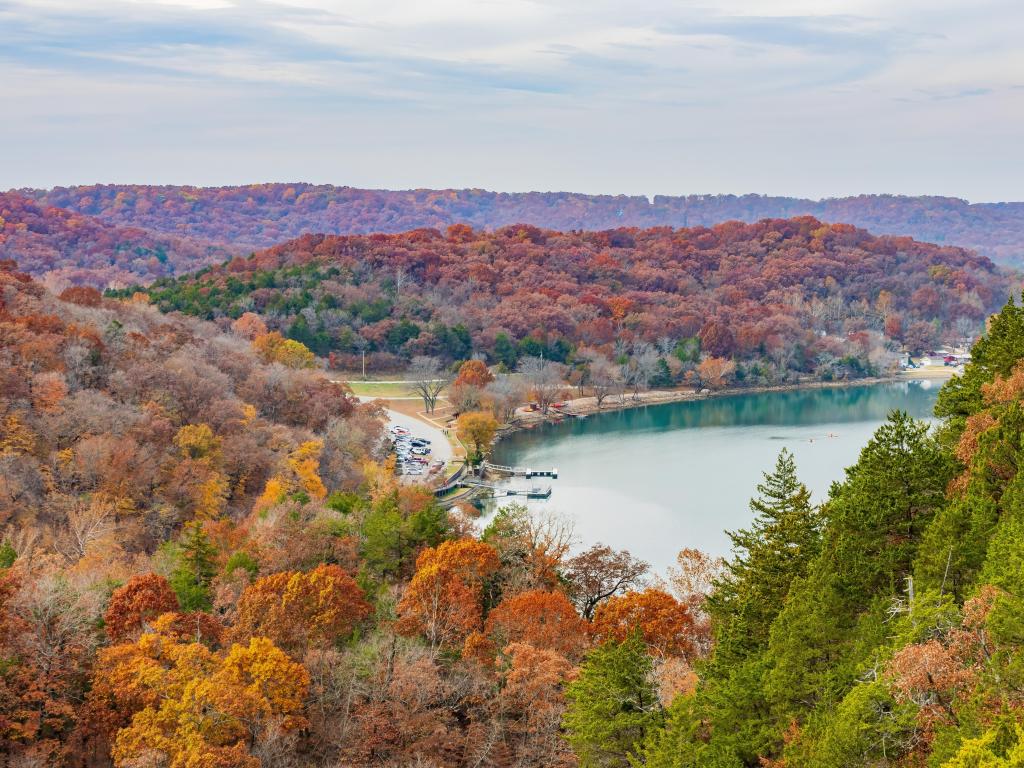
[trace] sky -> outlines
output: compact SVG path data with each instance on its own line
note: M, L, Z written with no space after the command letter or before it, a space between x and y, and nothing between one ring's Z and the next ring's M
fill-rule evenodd
M819 198L864 193L947 194L976 201L1024 200L1024 45L1024 2L1017 0L250 0L0 0L0 189L104 182L217 185L270 181L301 181L375 188L476 187L503 191L552 190L635 195L757 192Z

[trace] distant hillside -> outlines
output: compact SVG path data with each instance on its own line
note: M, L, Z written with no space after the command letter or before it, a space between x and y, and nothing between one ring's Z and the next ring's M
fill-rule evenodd
M15 259L22 269L34 276L43 278L56 290L72 285L112 286L150 280L222 261L231 255L226 249L185 238L106 221L88 215L43 204L17 193L0 193L0 259Z
M375 368L400 367L414 355L428 353L454 362L478 354L513 367L521 355L566 361L582 346L605 349L614 359L635 351L638 344L657 344L663 355L691 364L702 354L736 360L746 381L779 381L803 372L825 377L864 374L896 341L916 350L946 339L963 339L979 331L986 315L1007 300L1010 284L989 259L958 248L919 243L909 238L877 237L848 225L830 225L807 217L674 230L664 228L562 233L521 224L487 232L456 224L444 234L427 228L397 235L342 236L308 235L193 276L157 281L148 290L157 306L210 318L237 318L245 312L261 313L267 324L325 355L354 356L366 350Z
M159 186L102 185L22 191L43 202L92 216L120 226L132 226L244 248L264 247L310 232L334 234L406 231L423 227L443 228L454 223L466 223L476 228L492 229L519 222L563 231L608 229L623 226L710 226L728 220L752 222L762 219L812 215L823 221L849 223L877 234L906 235L924 241L972 248L1000 263L1024 264L1024 203L971 204L956 198L871 195L817 201L804 199L753 195L692 195L683 197L599 196L570 193L498 193L475 189L388 191L293 183L211 188Z

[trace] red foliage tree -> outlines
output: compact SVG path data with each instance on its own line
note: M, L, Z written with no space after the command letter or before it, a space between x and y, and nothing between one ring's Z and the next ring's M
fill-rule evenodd
M144 624L164 613L177 611L179 606L174 592L165 578L154 573L131 577L126 584L113 592L104 619L107 634L112 641L119 642L129 639L136 633L142 630Z

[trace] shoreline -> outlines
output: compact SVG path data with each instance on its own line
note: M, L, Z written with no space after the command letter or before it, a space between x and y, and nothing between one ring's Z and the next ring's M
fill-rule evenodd
M515 421L502 426L499 430L495 439L520 431L534 428L545 423L559 423L565 419L613 413L643 407L702 400L746 394L867 386L904 381L946 381L957 373L953 368L932 369L842 381L806 381L775 385L762 385L750 387L727 387L720 390L699 391L694 389L651 390L640 393L636 399L631 395L607 399L599 409L593 396L586 396L563 400L566 407L560 410L551 410L545 414L522 407L516 410Z
M698 390L689 388L649 390L641 393L635 398L630 394L621 398L609 396L599 409L596 404L596 399L593 395L562 400L566 408L549 410L547 414L529 410L525 405L516 410L514 421L502 425L495 434L494 443L511 434L535 428L546 423L560 423L566 419L595 416L639 408L683 402L689 402L749 394L868 386L905 381L928 381L945 382L957 374L957 369L946 367L933 367L900 372L887 375L837 381L808 380L776 385L763 385L748 387L728 387L718 390ZM384 402L385 406L448 437L447 426L438 419L430 419L416 407L409 407L405 401L419 401L418 397L393 397L369 395L357 395L359 400ZM463 453L451 439L446 439L453 451L447 463L449 468L464 460ZM404 401L393 405L394 400Z

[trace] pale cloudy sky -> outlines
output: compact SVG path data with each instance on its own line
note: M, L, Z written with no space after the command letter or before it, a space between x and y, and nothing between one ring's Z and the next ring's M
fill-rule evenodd
M309 181L386 188L474 186L507 191L548 190L641 194L752 192L818 197L870 192L955 195L977 201L1024 200L1024 2L1017 0L302 0L0 0L0 188L98 182L226 184L259 181Z

